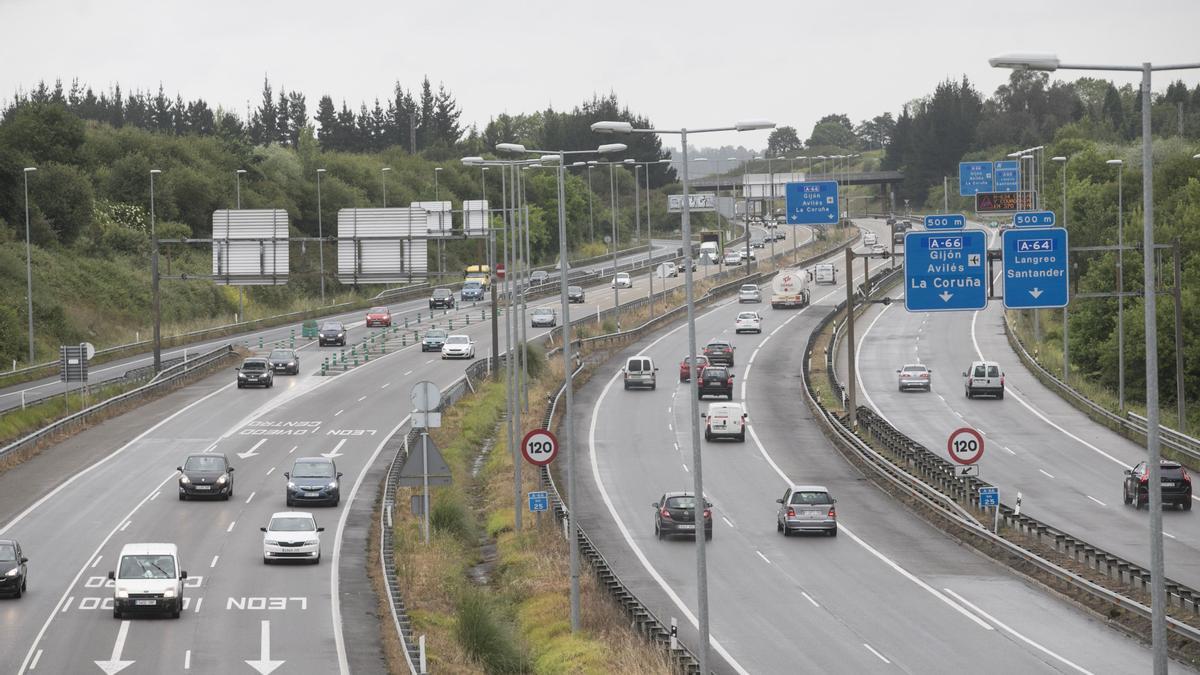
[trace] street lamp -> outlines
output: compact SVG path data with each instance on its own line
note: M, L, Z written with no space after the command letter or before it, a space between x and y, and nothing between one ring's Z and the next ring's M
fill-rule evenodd
M382 167L381 170L381 175L382 195L383 207L387 209L387 203L386 182L385 177L388 172L392 171L392 167Z
M28 325L28 350L29 364L33 365L35 354L35 346L33 315L32 290L31 259L30 227L28 188L28 178L30 173L37 171L37 167L25 167L23 170L25 206L25 230L27 266L27 303Z
M1123 235L1123 160L1119 159L1106 160L1107 165L1117 167L1118 187L1118 245L1117 252L1118 258L1117 267L1118 333L1118 398L1120 415L1124 415L1125 403L1124 387L1125 373L1124 361L1123 296L1124 289L1123 280L1123 250L1124 246Z
M1063 352L1063 382L1069 383L1070 374L1069 363L1069 318L1068 307L1065 303L1062 310ZM1064 229L1067 229L1068 222L1066 169L1068 160L1067 156L1054 156L1050 160L1060 164L1062 179L1062 207L1061 211Z
M318 240L319 262L320 291L322 306L325 302L325 278L323 258L324 246L321 199L321 177L327 170L319 167L316 171L318 210Z
M594 161L587 162L588 184L589 227L590 239L593 243L595 240L594 222L593 201L592 170L597 162Z
M628 122L602 121L591 124L592 131L599 133L679 134L682 159L682 212L681 217L682 243L690 258L691 238L687 145L689 130L636 129ZM710 634L709 629L705 537L696 536L697 562L697 587L698 625L700 646L698 659L701 673L710 673L708 662ZM691 265L685 264L685 290L688 333L688 358L691 388L698 386L695 366L697 361L693 275ZM693 390L690 401L694 497L701 505L704 498L703 490L698 398ZM729 131L745 131L774 128L775 124L764 120L749 120L736 123L731 127L706 128L694 130L689 133L699 133Z
M150 172L150 231L152 242L151 271L152 279L152 311L154 315L153 338L153 361L154 373L161 372L160 295L158 265L158 246L155 225L154 177L162 172L154 168Z
M1025 70L1052 71L1062 69L1141 72L1142 129L1144 301L1147 423L1147 445L1150 474L1148 480L1150 485L1157 486L1161 483L1158 383L1157 325L1155 270L1152 131L1151 118L1152 95L1151 80L1153 71L1200 69L1200 63L1175 64L1155 66L1148 62L1130 66L1114 65L1064 64L1054 54L1016 54L996 57L989 60L991 66ZM1166 599L1164 575L1161 491L1156 488L1150 490L1151 566L1151 591L1153 664L1155 675L1167 675Z
M236 209L241 209L240 194L240 177L248 172L244 169L237 169L235 172Z

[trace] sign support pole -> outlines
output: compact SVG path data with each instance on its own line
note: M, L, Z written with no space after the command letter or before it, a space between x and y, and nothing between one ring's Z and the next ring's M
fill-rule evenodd
M846 252L846 266L847 314L846 318L848 343L847 347L849 384L847 409L849 425L852 430L857 427L856 404L856 381L854 313L853 263L854 253L848 246Z
M427 428L423 428L422 433L422 467L423 489L423 509L424 531L424 542L427 546L430 542L430 518L429 514L430 508L429 483L428 460L428 432Z

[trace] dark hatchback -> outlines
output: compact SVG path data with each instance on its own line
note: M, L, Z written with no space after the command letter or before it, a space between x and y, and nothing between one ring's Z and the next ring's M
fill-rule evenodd
M698 377L698 398L702 398L707 395L718 396L724 396L731 400L733 399L733 381L734 375L725 367L708 365Z
M704 348L704 355L708 358L710 363L730 366L734 365L734 348L732 344L724 340L711 340Z
M433 291L429 301L429 305L430 309L435 309L439 308L452 309L454 306L454 299L453 292L447 288L438 288Z
M651 505L655 508L654 528L655 536L659 539L676 534L695 535L696 529L695 505L696 501L690 492L667 492L656 502ZM712 504L706 500L703 512L703 526L706 540L712 538Z
M440 351L448 335L447 331L438 329L431 329L426 332L422 339L421 348L422 352L429 351Z
M463 302L470 301L480 301L484 300L484 288L481 282L475 281L465 281L462 286L460 293L460 297Z
M1192 509L1192 485L1190 476L1185 468L1175 461L1162 460L1160 464L1161 473L1160 477L1162 501L1163 505L1172 505L1187 511ZM1136 509L1149 504L1149 464L1143 460L1130 470L1126 470L1123 488L1123 500L1125 504L1134 504Z
M323 324L320 329L318 336L319 346L333 345L346 346L346 327L340 322L329 321Z
M296 459L290 472L286 472L284 476L288 481L287 486L286 505L290 507L300 504L320 504L337 506L340 500L339 478L343 475L338 472L332 459L317 456Z
M238 388L250 386L261 386L270 389L273 385L273 372L267 359L261 358L246 358L238 369L237 384Z
M579 286L568 286L568 303L585 303L585 293L583 288Z
M233 495L233 470L224 454L193 454L188 456L183 464L176 469L181 473L178 482L180 501L196 497L230 499Z
M27 565L28 559L24 557L20 545L16 540L6 539L0 539L0 594L7 595L20 598L27 589Z
M272 370L276 372L295 375L299 375L299 366L300 362L298 353L294 350L288 349L276 349L271 352L268 358Z

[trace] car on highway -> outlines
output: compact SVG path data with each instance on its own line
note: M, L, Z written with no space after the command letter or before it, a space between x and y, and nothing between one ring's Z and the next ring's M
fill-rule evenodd
M785 491L784 496L776 501L780 506L777 511L777 531L782 532L784 536L802 532L821 532L831 536L837 536L837 525L835 504L837 500L831 496L826 487L817 485L791 485Z
M882 244L876 244L872 245L871 250L872 254L878 254L886 252L888 249Z
M568 286L568 303L579 303L581 304L585 302L585 292L583 288L576 285Z
M695 259L681 258L676 264L677 272L681 274L686 272L687 265L690 261L692 271L695 272L697 269L697 263Z
M862 241L863 245L869 247L874 246L877 242L877 236L875 232L868 231L863 233L862 237Z
M758 312L750 311L743 311L738 314L735 320L735 334L739 334L745 332L752 332L760 335L762 331L762 317Z
M730 439L740 442L745 442L746 432L747 414L743 405L739 403L727 402L715 402L709 404L708 410L700 415L705 419L705 440L709 441L717 439Z
M366 314L365 319L365 323L366 327L390 327L392 324L392 316L389 308L383 306L371 308Z
M759 303L763 300L760 288L755 284L744 284L739 288L738 297L739 304L744 303Z
M460 290L460 298L462 302L473 301L480 301L484 300L484 286L479 280L466 280L463 284Z
M178 619L183 608L183 583L187 578L187 572L180 569L178 549L174 543L131 543L123 546L118 557L117 569L108 571L108 579L113 582L113 618L122 619L128 613L166 613L172 618Z
M627 272L618 272L610 283L610 287L615 288L632 288L633 283L630 274Z
M684 357L680 364L679 375L679 382L690 382L690 357ZM708 359L704 356L697 356L695 368L698 375L702 375L703 371L708 365Z
M893 235L893 243L895 244L904 245L905 233L902 231L896 231Z
M989 361L974 361L968 370L963 372L965 392L966 397L970 399L980 395L990 395L1003 400L1005 385L1004 374L997 362Z
M273 513L266 527L259 527L263 534L263 564L270 564L275 561L290 560L306 560L318 565L321 558L320 533L325 529L318 526L312 514L307 512L290 511Z
M286 504L289 508L299 503L308 504L323 504L336 507L340 501L340 489L339 480L343 474L337 471L335 462L329 458L317 456L296 458L291 470L284 473L284 478L288 481L286 485Z
M814 282L819 285L824 284L832 284L836 285L836 267L831 263L821 263L814 266L812 272Z
M548 283L550 279L549 271L541 270L537 270L530 273L529 280L529 284L532 286L536 286Z
M27 589L27 568L28 558L24 557L20 544L14 539L0 539L0 595L9 595L19 599Z
M730 251L725 254L721 262L726 266L738 266L742 264L743 260L742 253L735 251Z
M924 389L926 392L931 391L931 380L932 370L923 364L905 364L902 368L897 370L898 376L898 389L902 392L908 389Z
M346 346L346 328L340 321L326 321L321 327L318 334L319 347L330 345Z
M441 348L441 355L442 359L454 358L469 359L475 359L475 354L474 341L469 336L460 334L447 336Z
M182 464L176 468L180 473L178 481L178 499L182 501L198 497L209 497L229 500L234 495L233 470L226 455L217 453L194 453L187 456Z
M766 240L760 236L756 238L752 238L750 242L750 246L755 249L762 249L766 247Z
M756 255L752 249L748 251L744 246L738 248L738 255L742 261L751 260L756 260Z
M296 375L299 375L299 369L300 359L297 351L293 349L275 349L270 352L268 359L273 372Z
M660 540L672 535L683 534L694 536L697 528L696 519L696 501L692 492L677 491L675 492L666 492L651 506L655 509L654 524L654 534ZM705 540L712 539L712 504L705 499L703 513L703 525Z
M433 291L429 300L429 309L453 309L454 305L454 295L450 288L435 288Z
M725 396L732 401L733 395L733 382L734 376L727 367L709 364L697 377L698 398L703 399L706 395L713 396Z
M733 366L735 348L729 341L722 339L712 339L704 347L703 352L711 364L718 365Z
M658 369L651 358L647 356L633 356L628 358L622 370L624 389L628 390L635 387L655 389Z
M273 372L267 359L259 357L251 357L245 359L240 367L234 369L238 372L237 379L237 388L243 388L249 386L260 386L270 389L273 385Z
M1190 511L1192 507L1192 482L1187 470L1177 462L1169 460L1160 460L1160 478L1162 503ZM1125 504L1134 504L1136 509L1149 504L1149 474L1150 466L1148 462L1142 461L1130 469L1124 471L1123 500Z
M440 351L448 336L447 331L440 329L428 329L422 338L421 347L421 352L432 351Z
M557 323L557 314L555 309L542 307L532 309L530 313L531 319L531 327L554 327Z

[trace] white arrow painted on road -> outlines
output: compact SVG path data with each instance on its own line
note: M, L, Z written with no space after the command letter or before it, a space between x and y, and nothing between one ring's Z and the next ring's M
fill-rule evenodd
M945 291L939 296L944 302L948 302L953 296L953 294L946 291Z
M239 458L244 459L259 455L256 451L259 447L265 443L267 439L262 439L257 443L249 450L245 452L236 453Z
M269 620L261 620L261 645L260 658L257 660L246 660L245 662L257 671L261 675L269 675L286 661L282 660L274 661L270 659L270 624Z
M332 451L328 453L321 453L321 457L330 458L330 459L342 456L342 453L339 452L340 448L346 443L346 439L340 440Z
M1035 288L1030 290L1029 292L1035 300L1044 292L1040 289L1035 287Z
M130 620L122 620L115 643L109 660L105 661L96 660L95 662L106 675L113 675L121 671L135 662L132 660L121 660L121 655L126 641L130 623Z

